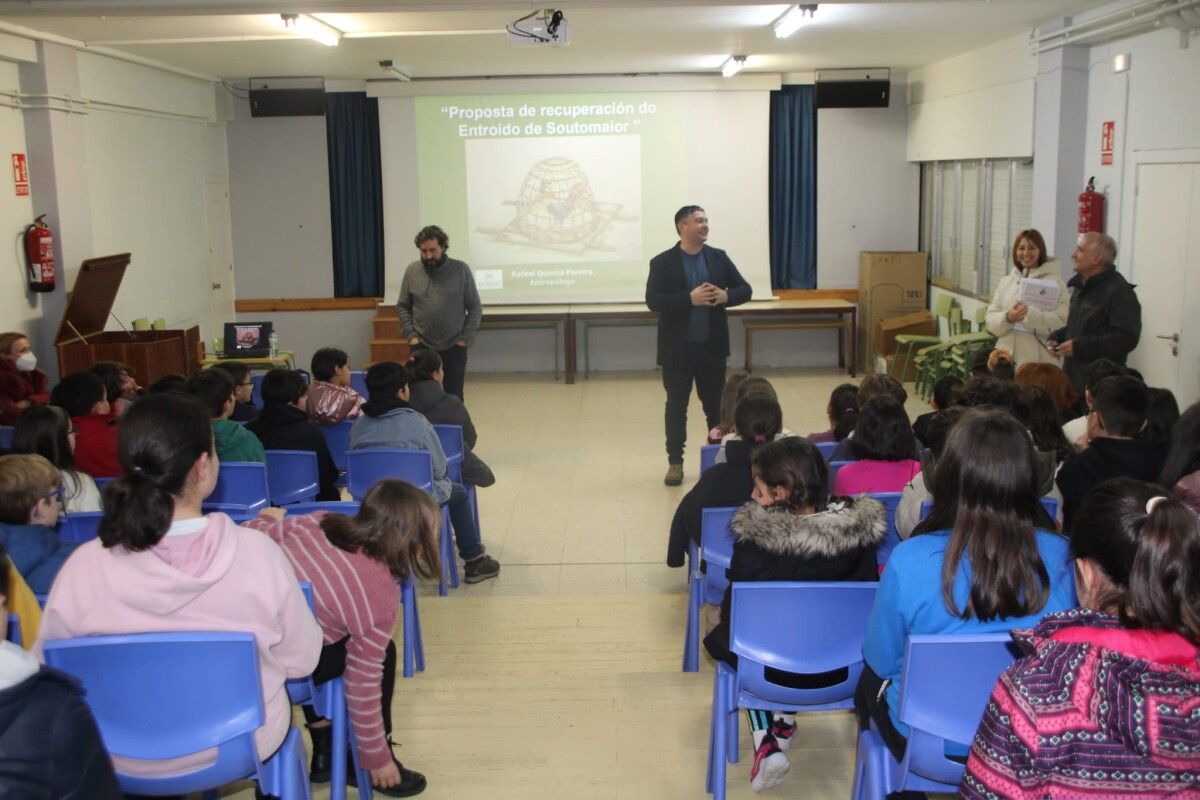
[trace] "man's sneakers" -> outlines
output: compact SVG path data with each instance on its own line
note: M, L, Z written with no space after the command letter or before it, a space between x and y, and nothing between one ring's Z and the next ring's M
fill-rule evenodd
M787 757L782 751L780 744L773 735L767 734L757 749L754 756L754 762L751 769L751 788L756 792L768 789L780 784L791 766Z
M496 560L487 555L481 555L465 563L463 582L470 584L477 583L497 576L500 570L500 565Z
M666 473L664 480L665 485L672 486L680 486L683 480L683 464L670 464Z

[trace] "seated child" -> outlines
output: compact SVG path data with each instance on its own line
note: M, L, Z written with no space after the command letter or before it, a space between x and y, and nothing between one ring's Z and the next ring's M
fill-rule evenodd
M228 373L218 369L206 369L193 374L187 381L186 392L200 400L210 413L216 442L216 453L221 462L251 462L266 463L263 445L255 435L229 418L235 406L234 391L236 387Z
M455 395L447 393L443 388L444 370L440 355L434 350L422 349L415 352L410 365L413 381L410 387L410 405L425 416L431 424L459 425L462 429L465 450L461 466L463 483L487 488L495 483L495 477L490 468L474 451L477 443L477 432L463 401Z
M400 596L395 582L413 573L432 579L439 574L437 538L441 515L427 493L400 480L384 479L375 484L362 499L360 510L354 517L326 512L277 519L283 510L271 509L245 525L263 532L284 549L300 580L312 582L317 618L326 637L323 656L314 677L319 683L343 674L351 724L357 742L360 764L371 771L376 794L405 797L422 792L427 780L419 773L405 768L391 752L392 702L395 680L396 648L392 638L400 613ZM318 784L329 781L331 760L331 729L328 722L304 707L312 742L311 781Z
M258 417L259 409L252 403L254 385L251 376L250 370L245 364L235 361L221 361L211 368L226 371L233 380L235 388L235 409L229 418L235 422L248 422Z
M75 433L74 460L78 468L94 477L116 477L122 473L117 454L118 418L112 411L103 382L93 373L85 371L66 376L57 384L51 394L50 403L61 408L70 416Z
M856 423L859 410L857 399L858 387L850 383L843 383L832 391L827 407L827 414L830 424L830 430L811 433L805 438L813 444L840 442L850 435Z
M827 488L827 465L814 444L793 436L762 445L752 456L753 501L736 512L731 525L736 537L727 577L732 582L763 581L873 581L877 579L876 547L884 537L887 516L881 503L869 498L830 497ZM757 792L779 784L790 767L786 752L796 729L794 714L747 709L755 752L751 773L751 788ZM720 621L703 642L712 657L736 667L738 657L729 651L731 588L727 588L721 606ZM803 676L811 682L816 676Z
M365 399L350 386L350 370L347 353L337 348L321 348L314 353L311 363L312 380L308 388L307 412L312 420L318 424L328 426L335 425L346 419L358 419Z
M854 496L864 493L899 492L922 468L916 459L916 441L903 406L890 396L880 395L868 401L861 408L853 438L849 440L854 461L840 468L835 479L834 493L843 496Z
M749 376L745 373L734 373L727 378L722 391L720 406L720 418L718 424L711 429L708 435L708 444L720 444L726 435L734 431L734 417L738 396L738 389L741 383Z
M930 404L934 410L930 412L920 415L913 421L912 428L920 446L926 448L930 446L927 438L929 425L937 412L951 407L954 403L957 389L963 385L963 380L955 375L941 377L934 385Z
M74 455L75 431L72 421L63 410L55 406L31 406L20 418L13 434L12 453L28 453L41 455L58 469L62 481L63 495L63 511L68 513L101 511L101 497L97 485L91 476L75 467Z
M139 397L142 390L138 384L133 374L133 368L122 363L110 361L100 361L92 364L88 370L97 376L104 383L107 397L112 413L119 418L125 414L131 403Z
M47 594L66 559L78 547L78 543L60 541L56 527L59 515L60 477L57 469L40 455L15 454L0 457L0 542L7 550L14 566L36 594Z
M859 385L856 397L856 406L860 415L864 406L870 399L882 395L888 395L895 399L902 407L907 400L907 392L901 383L893 377L885 373L875 373L864 377ZM829 462L853 460L859 456L854 455L852 448L854 434L852 430L844 439L840 441L829 458Z
M272 368L264 377L261 388L264 405L256 419L246 424L246 430L257 436L265 450L300 450L316 453L320 491L316 500L340 500L341 496L337 484L339 475L324 437L305 412L305 385L299 371Z
M446 473L447 461L439 439L431 424L409 404L408 370L397 362L381 362L372 366L365 375L370 399L362 406L362 414L351 427L349 449L380 448L400 448L425 450L431 453L434 500L448 506L459 554L465 562L464 579L468 584L493 578L499 573L500 565L495 559L487 555L478 530L467 491L463 485L449 480Z

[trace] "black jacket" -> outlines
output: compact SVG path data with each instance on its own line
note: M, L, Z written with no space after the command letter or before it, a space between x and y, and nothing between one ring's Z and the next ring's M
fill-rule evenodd
M83 699L83 692L74 679L53 669L42 667L31 676L0 691L0 797L22 800L123 800L111 763L91 713Z
M876 550L886 531L886 511L879 501L864 497L856 500L834 501L825 512L800 516L778 507L764 508L752 503L744 506L734 515L731 526L736 536L730 567L725 571L730 583L772 581L878 581ZM721 605L720 621L703 641L712 658L736 665L736 657L729 650L731 590L727 589Z
M337 485L338 471L329 451L325 438L315 424L311 422L305 412L293 406L270 403L265 406L256 419L246 424L246 429L255 434L261 441L265 450L298 450L315 452L317 456L318 473L320 489L317 499L335 501L341 499Z
M1063 508L1064 530L1069 533L1076 513L1089 492L1102 481L1116 477L1128 477L1152 483L1156 482L1165 460L1168 446L1166 442L1158 441L1117 439L1102 437L1092 440L1086 450L1068 458L1059 471L1056 482L1063 495Z
M683 264L679 243L651 259L646 289L646 303L650 310L659 314L657 332L657 364L680 363L686 358L688 328L692 306L686 274ZM709 275L708 282L725 290L729 296L726 305L713 307L710 319L710 344L714 350L727 357L729 353L729 339L726 308L739 305L750 300L752 290L724 251L705 245L702 250Z
M1084 281L1076 274L1067 284L1072 291L1066 327L1049 333L1049 338L1059 343L1073 341L1073 355L1065 359L1063 367L1078 394L1083 395L1087 365L1100 358L1107 358L1119 364L1125 364L1127 355L1137 347L1141 331L1141 307L1133 286L1112 266Z
M463 401L454 395L446 393L436 380L415 381L410 386L409 406L423 414L432 425L457 425L462 426L465 450L462 466L463 483L487 488L495 483L495 477L489 466L473 452L477 442L477 432Z
M671 525L666 563L672 567L680 567L684 565L689 539L699 547L703 508L708 508L741 506L749 500L753 489L753 480L751 472L749 443L741 440L731 440L725 444L726 461L712 466L703 473L698 481L681 500L674 515Z

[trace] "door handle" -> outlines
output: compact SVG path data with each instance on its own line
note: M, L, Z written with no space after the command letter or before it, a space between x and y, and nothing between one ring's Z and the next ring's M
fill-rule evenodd
M1156 335L1156 339L1157 338L1170 341L1176 344L1178 344L1180 340L1180 337L1178 333L1171 335Z

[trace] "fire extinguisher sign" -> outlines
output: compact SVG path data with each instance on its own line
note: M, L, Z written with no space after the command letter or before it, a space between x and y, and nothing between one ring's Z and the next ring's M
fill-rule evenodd
M26 154L22 153L12 153L12 170L16 196L21 197L30 195L30 190L29 177Z
M1115 121L1103 121L1102 126L1100 156L1100 163L1104 166L1109 166L1113 164L1113 160L1115 129Z

